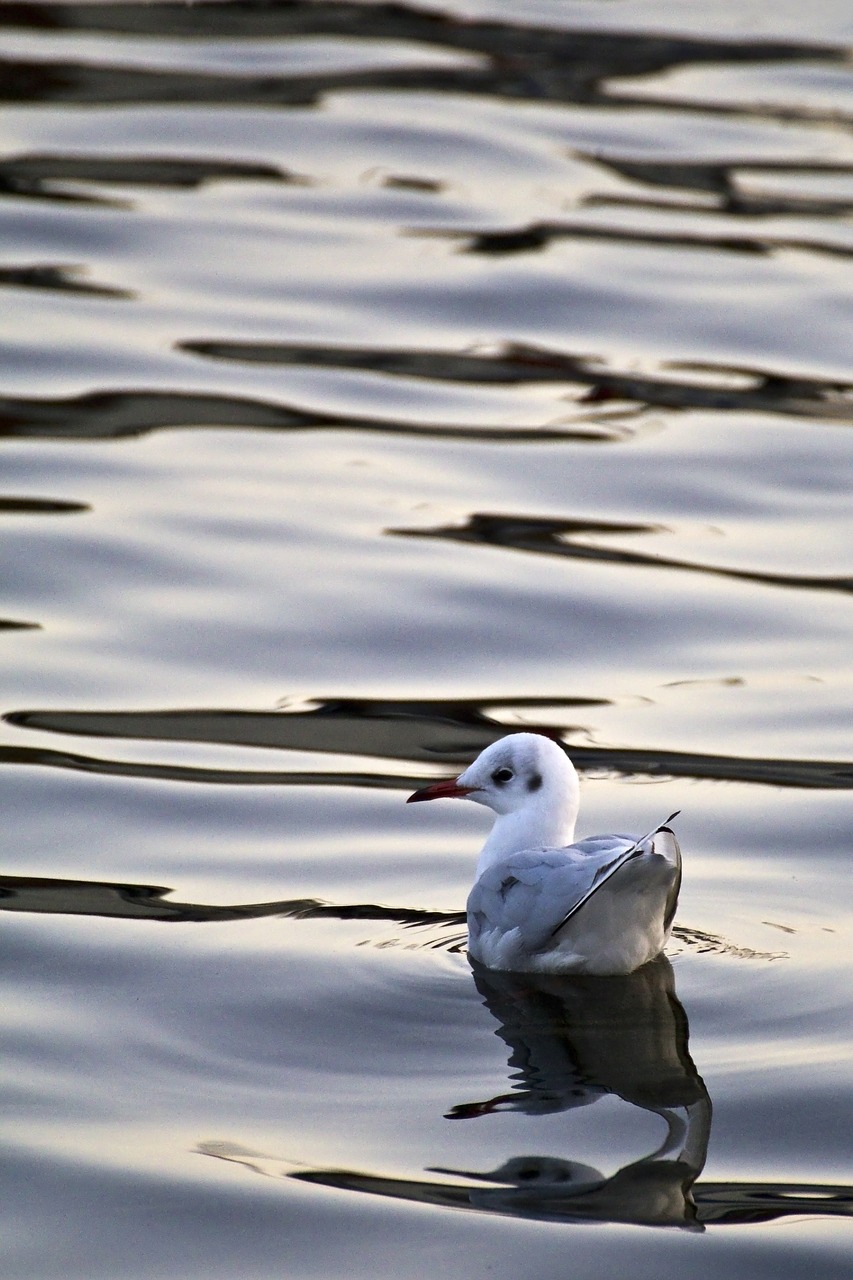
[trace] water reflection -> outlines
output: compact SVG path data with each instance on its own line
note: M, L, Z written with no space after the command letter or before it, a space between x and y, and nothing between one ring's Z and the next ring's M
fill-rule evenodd
M707 195L715 197L717 212L751 217L807 213L824 218L849 213L853 203L849 198L828 198L822 194L796 193L763 194L745 189L739 170L746 170L750 173L795 178L809 175L829 178L851 176L853 169L849 164L811 159L798 162L750 158L748 163L672 159L662 160L597 154L594 159L621 177L653 187L690 192L699 198L693 206L679 202L678 208L708 213ZM585 202L586 206L605 205L673 211L672 200L644 198L621 193L617 195L590 195Z
M207 923L271 918L359 920L378 922L422 930L412 948L442 949L454 953L464 951L467 940L466 913L368 903L334 903L315 898L306 898L230 904L192 903L170 899L172 888L154 885L0 874L0 911L116 918L174 923ZM707 931L676 924L671 937L695 952L723 954L738 958L772 960L784 957L784 952L762 952L739 946ZM385 948L393 944L386 936L366 938L366 942Z
M134 297L131 291L93 282L84 278L85 268L47 264L10 267L0 267L0 287L54 291L119 300Z
M137 156L105 156L97 153L68 155L43 153L30 153L4 157L0 162L0 196L124 207L123 203L81 188L91 184L145 186L191 191L214 181L245 182L268 181L282 183L295 181L294 176L273 165L187 156L161 157L148 154Z
M85 503L54 499L44 499L29 495L27 496L0 496L0 514L25 515L81 514L90 511L91 507Z
M430 925L434 927L465 926L466 912L444 912L385 906L370 903L334 904L311 898L281 900L259 903L226 905L166 900L172 889L162 886L52 878L0 875L0 910L23 912L137 919L178 923L259 919L266 917L288 917L298 919L378 920L410 927Z
M544 382L573 383L586 390L575 404L575 417L552 425L464 424L329 412L256 396L138 388L98 391L67 397L0 396L0 435L7 437L92 440L133 438L157 431L185 428L217 428L286 431L352 431L391 436L511 444L570 442L593 444L622 442L631 432L624 408L617 419L609 419L613 401L632 401L639 413L645 407L776 413L845 423L853 419L853 390L848 382L785 375L777 371L709 364L693 366L695 377L687 378L684 364L678 377L638 375L583 356L513 345L495 353L440 352L314 348L290 345L185 340L178 347L192 354L264 364L287 364L373 370L381 373L458 382L512 384ZM44 264L23 269L9 268L0 278L0 284L121 299L132 296L126 291L80 279L76 268Z
M457 229L419 230L414 235L463 241L463 252L491 256L534 252L545 249L555 241L588 239L637 246L645 245L672 248L766 256L778 250L793 250L833 255L843 258L853 256L853 248L840 240L836 242L812 234L800 235L769 233L763 234L706 230L691 231L682 226L670 229L607 225L598 220L587 221L562 219L558 221L536 222L500 230ZM652 202L626 198L623 203L630 208L656 208L664 214L663 207ZM599 201L593 196L585 204L619 205L619 198ZM798 170L805 176L811 172L809 166L804 164ZM850 172L839 167L838 173Z
M17 100L130 103L184 101L310 107L333 91L365 89L484 95L498 98L558 103L628 103L626 94L611 95L608 79L645 76L691 65L815 60L844 61L843 47L794 40L714 39L675 34L564 29L491 19L484 21L402 5L342 4L297 0L284 6L255 6L233 1L185 5L107 4L38 5L39 20L58 34L96 31L128 36L158 35L161 39L194 37L252 39L321 37L403 42L415 46L406 66L390 58L388 66L270 75L268 67L223 75L214 56L197 69L189 56L179 68L122 65L120 53L94 60L28 58L25 50L7 59L4 80ZM458 58L439 64L428 56L428 46L454 51ZM18 5L9 16L0 11L0 25L19 25ZM662 100L660 109L678 109L680 104ZM784 119L797 118L796 109L785 108Z
M848 761L760 758L677 751L668 749L588 746L589 727L579 723L575 711L603 704L600 699L557 696L438 700L341 698L313 699L309 708L283 706L279 711L201 708L150 711L20 710L4 715L5 722L26 730L120 740L193 742L383 758L408 765L415 761L450 767L469 763L480 751L519 724L514 718L521 711L525 728L567 743L574 764L581 772L604 769L628 775L722 779L778 786L824 789L853 788L853 763ZM109 759L42 746L0 745L0 765L33 765L106 775L234 785L350 785L375 789L414 789L428 780L424 775L398 771L257 770Z
M652 535L663 531L658 525L565 518L545 518L522 515L475 513L470 516L466 524L419 529L403 528L387 530L398 536L441 539L490 546L497 546L526 552L640 567L666 568L721 577L770 586L853 593L853 576L830 576L785 574L736 569L712 564L703 564L615 547L587 540L623 535Z
M464 252L486 255L507 255L543 250L556 240L585 238L631 244L661 245L673 248L689 248L761 255L769 253L773 247L803 247L801 242L780 241L742 235L711 235L698 233L611 227L590 223L561 221L557 222L537 222L520 227L497 231L458 230L418 233L424 235L437 235L443 238L464 239ZM837 250L822 247L826 251L837 252L843 256L853 255L853 251L839 246Z
M179 349L198 356L242 363L361 370L392 376L477 385L574 384L587 390L580 404L588 406L620 399L658 408L766 412L841 421L853 419L853 388L847 383L750 366L672 363L666 367L679 370L678 377L640 373L591 356L521 343L499 343L491 350L467 351L331 346L290 343L243 342L207 339L182 341ZM557 428L548 427L533 434L516 429L500 438L516 442L533 438L552 438ZM520 233L490 233L496 247L502 243L500 236ZM540 232L527 228L521 239L529 236ZM605 237L608 232L597 228L594 234Z
M303 408L297 405L239 395L131 389L55 398L0 396L0 437L95 440L132 438L161 430L184 428L217 428L289 431L351 430L405 437L443 438L453 440L517 442L556 441L601 442L624 438L625 429L594 421L580 421L570 426L538 427L485 425L472 426L354 415Z

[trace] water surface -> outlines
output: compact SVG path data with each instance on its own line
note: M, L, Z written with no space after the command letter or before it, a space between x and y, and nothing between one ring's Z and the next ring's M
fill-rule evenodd
M3 437L0 741L6 838L1 892L7 1101L6 1271L17 1278L418 1276L463 1268L472 1275L585 1276L842 1276L850 1263L850 951L851 632L853 27L847 7L611 4L454 2L439 10L365 4L6 4L0 10L0 421ZM464 902L485 823L472 805L403 806L414 785L454 772L497 736L523 726L562 740L584 776L581 830L646 830L676 808L686 876L668 955L627 979L533 980L472 970L465 953Z

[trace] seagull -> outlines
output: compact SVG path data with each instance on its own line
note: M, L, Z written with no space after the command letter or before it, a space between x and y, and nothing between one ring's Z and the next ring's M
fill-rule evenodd
M516 733L491 744L455 780L435 782L412 793L407 802L464 797L493 810L497 817L478 860L475 882L466 902L470 958L497 971L611 975L632 973L660 953L669 937L681 882L681 852L669 824L677 813L640 839L622 835L598 835L572 843L579 804L579 778L572 763L557 742L536 733Z

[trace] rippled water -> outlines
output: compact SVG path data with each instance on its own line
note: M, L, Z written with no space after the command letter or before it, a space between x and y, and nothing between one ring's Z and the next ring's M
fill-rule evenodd
M2 555L3 1031L7 1069L6 1274L14 1278L500 1276L842 1276L850 1265L850 887L853 330L853 23L848 6L542 3L452 2L441 8L324 3L6 4L0 7L0 420L3 432ZM471 970L461 913L485 823L473 806L403 806L408 788L450 772L516 725L560 735L585 778L581 830L646 830L677 807L686 878L668 957L625 979L523 979Z

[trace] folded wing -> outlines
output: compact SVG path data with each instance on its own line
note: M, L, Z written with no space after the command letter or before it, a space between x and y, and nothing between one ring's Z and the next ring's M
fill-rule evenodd
M556 936L608 883L618 890L620 871L633 863L629 878L632 883L647 870L651 884L668 886L663 926L668 932L680 888L680 854L674 837L665 824L639 841L624 835L594 836L562 849L541 849L518 852L487 869L475 884L468 898L469 940L475 945L481 933L518 931L516 937L524 951L535 952L554 945Z

